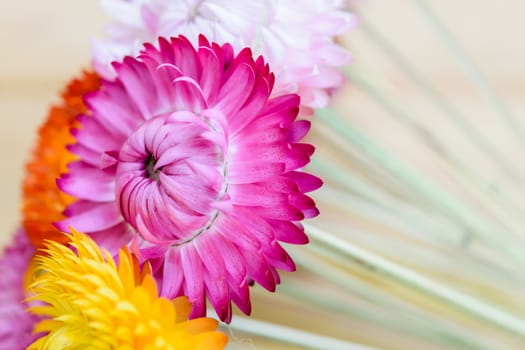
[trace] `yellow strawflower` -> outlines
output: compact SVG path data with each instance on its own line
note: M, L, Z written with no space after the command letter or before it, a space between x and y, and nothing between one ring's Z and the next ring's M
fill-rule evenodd
M37 266L34 271L35 281L30 285L31 301L38 305L31 308L32 313L46 317L36 327L36 332L42 332L46 334L31 345L27 350L62 349L107 350L173 350L200 349L204 350L223 349L227 341L226 335L217 331L217 321L209 318L188 319L191 306L185 297L176 298L172 301L158 296L157 286L147 263L141 270L136 258L124 247L119 253L118 266L108 252L101 250L91 238L78 232L74 232L69 236L71 249L59 243L49 241L42 255L38 257Z

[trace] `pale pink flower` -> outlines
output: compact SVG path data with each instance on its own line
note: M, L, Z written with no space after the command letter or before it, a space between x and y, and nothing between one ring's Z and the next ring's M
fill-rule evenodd
M92 50L94 66L101 76L110 77L115 73L109 63L125 56L137 54L143 42L152 42L159 36L185 35L195 45L199 34L203 34L212 41L232 44L236 50L250 46L256 56L262 53L276 75L275 94L288 93L297 93L301 96L303 108L302 113L309 114L312 108L318 108L326 105L333 90L342 84L344 78L339 68L350 61L348 52L334 42L334 36L342 34L349 30L356 22L352 15L342 10L345 3L343 0L275 0L253 1L223 0L187 0L183 1L151 0L102 0L102 5L116 20L107 28L108 40L95 42Z
M299 95L290 94L269 98L274 84L274 76L262 57L253 60L250 49L244 49L236 55L231 45L210 44L201 35L197 51L184 36L169 40L161 38L157 48L149 43L137 59L129 57L114 65L116 81L103 81L101 89L85 98L91 116L79 116L80 128L73 133L77 141L70 149L81 159L69 165L69 174L59 179L58 184L63 191L79 199L66 210L67 218L56 225L65 231L70 227L88 233L103 246L115 252L121 244L128 244L145 259L150 259L160 283L162 296L187 295L193 304L192 317L205 315L206 295L222 320L231 320L231 300L245 313L251 313L248 284L253 280L272 292L280 281L277 269L292 271L295 264L278 242L305 244L308 240L299 221L319 214L315 204L305 193L316 189L322 184L318 178L299 170L307 164L314 149L311 145L299 142L308 131L311 123L297 119Z
M30 243L23 230L18 230L15 235L11 244L5 248L0 259L0 350L11 350L24 349L37 338L32 334L34 325L38 322L38 318L27 311L27 305L24 301L26 297L24 283L24 276L34 253L35 249Z

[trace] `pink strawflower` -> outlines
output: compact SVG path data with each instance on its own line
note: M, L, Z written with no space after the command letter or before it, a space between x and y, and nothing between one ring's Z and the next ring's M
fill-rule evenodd
M197 51L185 37L159 40L159 49L148 43L138 59L129 57L113 65L116 73L115 82L104 81L100 90L85 98L91 116L79 116L80 128L73 131L78 143L70 148L81 160L70 164L70 173L58 180L59 187L65 192L80 199L66 209L67 219L56 224L59 229L66 230L70 227L89 233L102 245L113 251L126 242L145 259L151 259L161 286L161 294L170 298L186 294L193 305L192 317L204 315L206 295L222 320L230 321L232 300L246 314L251 312L248 284L253 280L272 292L279 282L278 269L292 271L295 264L278 242L305 244L308 240L299 221L318 215L313 199L303 194L321 187L320 179L299 170L307 164L315 147L299 142L308 131L311 123L297 119L299 96L293 93L269 99L275 79L262 57L253 60L250 49L244 49L236 55L231 45L211 44L201 35Z
M237 51L244 47L251 47L255 55L263 54L277 76L274 94L289 93L297 93L301 96L304 114L311 114L311 108L325 107L334 88L340 86L344 80L340 70L341 66L348 63L350 57L348 52L334 42L334 36L342 34L349 30L356 22L355 18L343 10L346 0L270 0L262 1L206 0L170 1L162 0L101 0L102 6L116 19L107 29L108 40L95 42L92 50L95 69L103 76L112 77L114 72L109 63L125 56L138 54L143 42L152 42L159 36L185 35L196 45L200 32L213 41L220 43L231 43Z
M37 338L32 334L34 325L37 323L38 319L26 310L27 306L24 301L26 297L24 283L24 278L35 249L30 243L23 230L18 230L15 235L12 243L4 249L2 256L0 258L0 350L11 350L24 349Z

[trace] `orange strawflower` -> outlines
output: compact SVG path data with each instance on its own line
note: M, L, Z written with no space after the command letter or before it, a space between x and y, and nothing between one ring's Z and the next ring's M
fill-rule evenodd
M74 143L74 139L69 130L77 125L76 116L87 111L86 107L83 101L83 95L97 89L100 84L98 75L92 72L84 71L80 77L72 80L62 94L61 104L51 107L47 119L40 129L38 138L32 158L26 167L27 172L23 184L23 200L22 204L23 220L23 225L31 242L37 247L41 247L45 239L55 240L64 243L64 236L51 224L64 218L62 213L65 208L74 201L74 198L61 192L57 187L56 180L59 176L67 171L66 165L76 157L66 149L66 145Z

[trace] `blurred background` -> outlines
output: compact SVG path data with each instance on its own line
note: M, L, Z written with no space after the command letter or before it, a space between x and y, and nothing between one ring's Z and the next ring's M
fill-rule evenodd
M332 261L316 242L306 253L296 248L300 271L292 276L286 275L281 296L255 292L254 317L384 349L477 349L476 334L487 349L519 349L525 342L525 306L520 297L525 288L522 261L524 212L522 200L525 166L522 157L525 139L520 137L525 111L525 42L524 1L515 0L448 0L425 2L402 0L365 0L352 2L356 15L361 16L361 25L340 39L353 55L353 63L347 74L352 78L336 95L330 110L315 118L311 139L319 147L312 168L320 173L326 172L326 186L315 194L321 207L321 216L311 222L313 229L324 230L433 281L495 307L483 314L484 308L464 311L464 306L449 308L451 303L394 276L347 252ZM3 45L0 69L0 158L3 162L0 185L0 246L6 243L19 221L21 180L38 127L66 82L89 65L90 39L101 34L107 18L95 0L59 0L35 1L0 2L0 41ZM339 311L305 297L295 298L290 286L305 288L322 298L343 301ZM334 113L354 130L351 135L343 135L331 125ZM318 261L325 270L315 273L300 263ZM258 348L285 348L284 344L256 342L250 343ZM336 282L347 278L359 290ZM388 315L382 323L373 317L383 314ZM342 275L327 276L338 267ZM392 328L397 320L408 327ZM243 343L242 332L234 343ZM398 301L414 307L402 308ZM419 332L411 324L422 324ZM388 294L375 296L372 291Z

